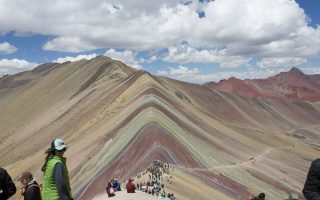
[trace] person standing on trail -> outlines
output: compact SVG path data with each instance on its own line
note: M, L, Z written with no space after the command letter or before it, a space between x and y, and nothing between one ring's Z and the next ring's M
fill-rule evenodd
M22 195L24 196L24 200L41 200L41 198L40 187L36 181L36 180L30 172L23 172L19 179L19 180L22 184L21 193L20 195L22 196Z
M5 169L4 169L0 167L0 200L6 200L8 199L16 193L16 187L12 180L12 179Z
M52 141L51 146L46 152L47 155L42 170L44 173L44 187L42 192L42 196L43 200L72 200L70 184L69 179L68 171L66 163L66 158L63 156L68 147L65 143L63 139L56 139Z
M315 159L317 160L312 161L311 165L309 169L305 184L302 192L306 200L320 200L320 159Z

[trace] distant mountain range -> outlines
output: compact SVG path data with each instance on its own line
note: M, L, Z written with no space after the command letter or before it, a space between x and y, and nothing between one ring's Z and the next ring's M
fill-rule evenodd
M274 76L272 76L266 79L251 79L241 80L234 77L230 78L231 79L221 81L218 83L210 82L202 85L211 89L240 95L251 98L271 99L286 100L295 100L310 101L314 102L320 100L320 75L306 75L301 71L297 68L293 68L287 72L282 72Z
M69 145L66 155L74 198L82 200L94 199L98 194L105 193L106 183L115 177L122 181L142 172L152 164L153 160L161 160L174 166L174 183L165 183L166 192L173 192L178 199L224 200L239 199L247 199L249 190L255 193L266 192L268 199L287 199L289 191L301 192L311 161L319 156L320 126L319 75L307 76L296 68L262 80L241 80L233 78L217 83L209 83L204 86L152 75L146 71L136 70L120 62L104 56L100 56L93 59L73 62L44 64L31 71L5 76L0 79L0 166L5 167L15 179L24 171L31 171L42 184L43 175L40 169L44 160L44 153L54 138L63 137Z

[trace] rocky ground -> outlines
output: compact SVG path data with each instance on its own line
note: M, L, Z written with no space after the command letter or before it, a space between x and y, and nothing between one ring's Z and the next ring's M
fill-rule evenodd
M128 193L125 191L118 191L120 192L116 192L116 195L117 196L108 198L108 197L107 193L97 196L92 200L104 200L108 199L113 200L111 199L118 200L152 200L157 199L156 197L145 193L140 191L138 191L135 193Z

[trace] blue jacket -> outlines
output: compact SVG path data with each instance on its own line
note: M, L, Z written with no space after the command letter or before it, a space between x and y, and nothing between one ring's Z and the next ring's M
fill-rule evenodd
M117 190L121 189L120 188L120 182L118 180L114 180L113 184L113 188Z

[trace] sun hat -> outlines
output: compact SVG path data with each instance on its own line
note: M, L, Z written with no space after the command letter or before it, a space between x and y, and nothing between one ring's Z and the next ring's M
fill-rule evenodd
M68 148L68 147L67 143L66 145L63 139L58 138L58 139L53 140L51 144L51 148L56 150L58 151L62 151Z

